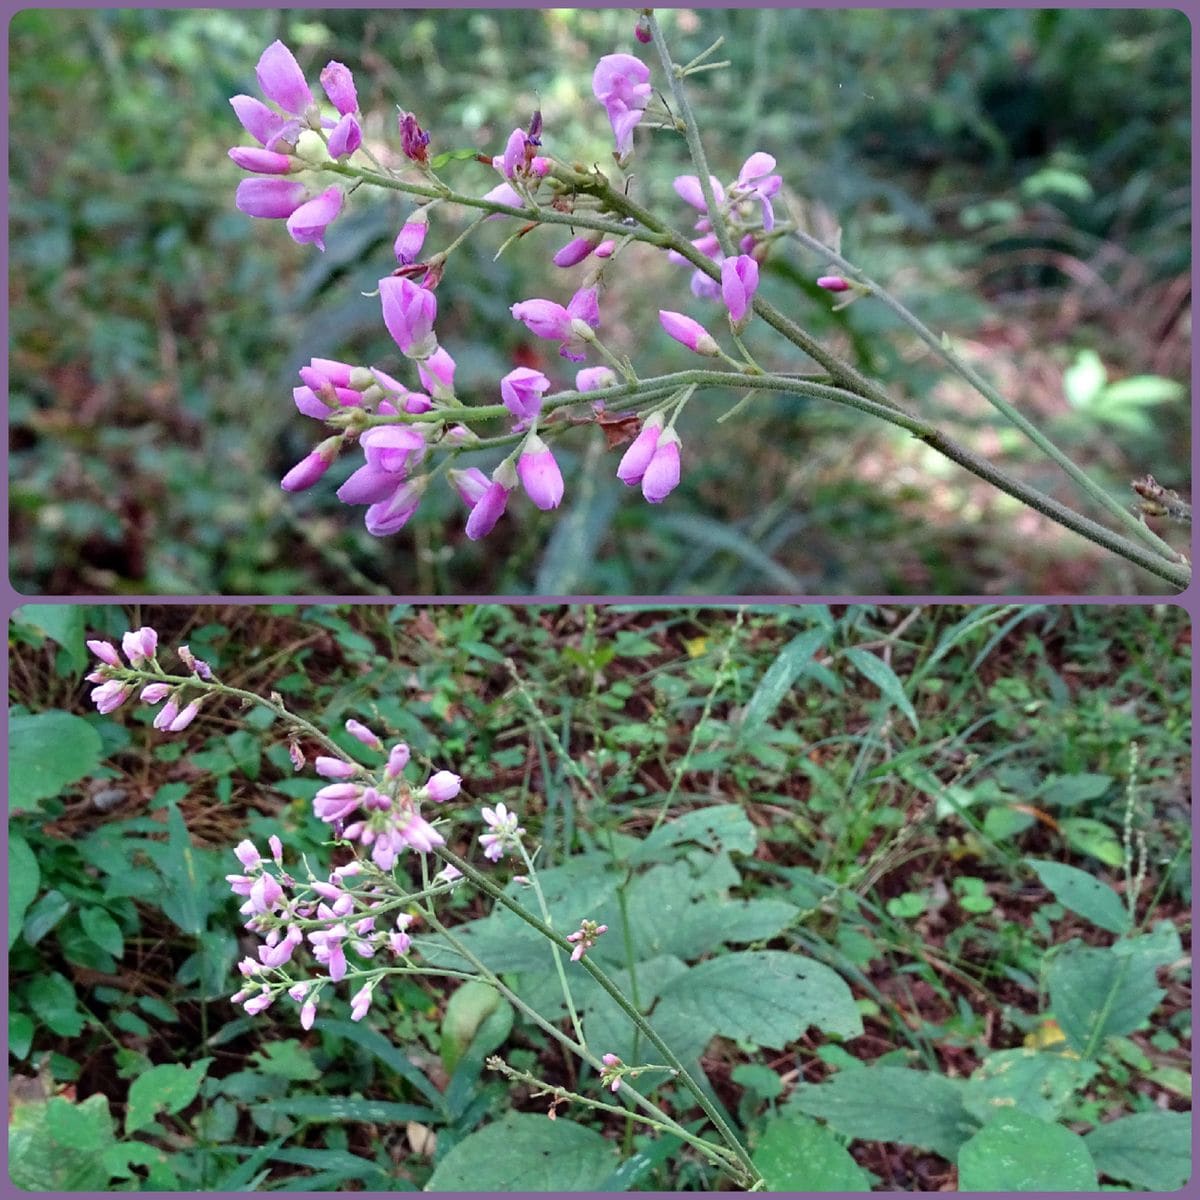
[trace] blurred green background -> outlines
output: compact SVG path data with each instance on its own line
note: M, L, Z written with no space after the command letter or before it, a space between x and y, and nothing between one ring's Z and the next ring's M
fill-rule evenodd
M548 149L583 161L610 162L611 132L589 84L599 54L636 50L659 74L651 52L634 41L632 11L20 12L10 26L11 580L20 591L48 593L1032 593L1161 591L1159 582L1034 516L884 425L794 397L761 398L728 426L714 423L738 393L701 393L683 420L685 481L665 505L653 509L613 479L617 457L594 430L577 430L560 443L568 497L556 515L521 502L483 544L465 540L460 501L437 487L404 533L377 541L332 493L359 456L350 453L315 490L288 498L277 480L317 439L290 399L296 369L312 355L400 364L368 291L394 264L390 245L409 205L359 191L331 230L326 255L292 243L279 223L248 220L232 206L239 173L225 152L245 140L227 97L255 90L254 65L265 44L282 36L313 80L330 57L353 67L370 141L396 152L395 106L415 110L439 149L475 146L492 151L540 103ZM677 59L685 61L723 33L731 68L695 77L693 92L716 174L728 180L754 149L777 156L793 206L819 237L842 225L844 250L957 347L1121 499L1132 502L1128 481L1149 471L1168 487L1189 489L1190 219L1190 25L1174 11L676 11L662 14ZM949 380L876 303L858 302L839 314L810 281L827 265L786 244L765 271L764 293L911 404L1030 482L1075 502L1059 471L997 427L983 401ZM572 377L508 315L509 304L534 295L566 299L579 274L548 265L562 238L541 230L493 261L512 224L495 221L456 258L439 291L439 338L458 360L461 396L494 403L497 379L515 364L541 360L559 387ZM627 287L615 279L604 306L607 335L647 374L694 365L656 326L658 306L712 318L716 309L689 296L687 274L638 247ZM681 225L692 218L669 186L687 162L681 138L640 131L633 192ZM752 327L749 342L766 366L804 370L804 362ZM485 166L461 161L446 170L453 184L482 193L497 181ZM448 242L463 214L439 211L427 248Z

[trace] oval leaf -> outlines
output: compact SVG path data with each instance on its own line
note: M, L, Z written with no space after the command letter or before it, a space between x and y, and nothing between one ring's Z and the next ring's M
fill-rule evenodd
M1117 893L1104 883L1078 868L1054 862L1029 859L1028 863L1037 874L1042 884L1052 892L1060 903L1101 928L1116 934L1124 934L1130 930L1130 915Z
M1083 1139L1070 1130L1014 1110L995 1118L963 1146L958 1155L959 1191L1023 1192L1032 1191L1091 1191L1097 1188L1096 1170Z

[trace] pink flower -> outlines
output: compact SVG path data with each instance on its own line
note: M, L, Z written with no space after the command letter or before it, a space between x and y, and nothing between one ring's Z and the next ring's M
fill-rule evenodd
M736 322L741 322L746 314L759 282L759 268L756 260L747 255L740 255L735 258L725 259L721 267L721 294L732 318Z
M407 524L419 506L427 480L423 478L403 481L388 498L377 502L368 507L365 516L365 527L372 536L383 537L397 532Z
M370 1007L373 994L373 983L368 983L355 994L352 1000L351 1021L360 1021L365 1017Z
M636 57L626 54L615 54L600 58L593 75L593 93L604 106L615 137L617 154L622 157L631 151L633 130L640 121L651 93L649 68Z
M682 313L660 310L659 315L661 325L670 336L698 354L715 357L718 353L717 344L700 323Z
M311 1029L314 1025L317 1011L315 1000L309 999L303 1003L300 1014L300 1022L303 1029L307 1031Z
M257 65L256 73L260 88L265 96L293 115L300 116L315 102L303 73L291 51L280 41L276 39L263 53Z
M424 359L430 357L438 347L432 331L437 312L436 298L432 292L419 286L410 279L389 276L380 281L379 286L384 322L389 332L403 353L409 358Z
M602 389L615 386L617 382L616 374L608 366L599 366L579 370L576 375L576 390L584 392Z
M228 152L229 156L236 165L246 170L268 175L284 175L300 168L301 163L287 155L264 149L251 147L233 147Z
M345 116L357 111L358 105L356 90L351 71L342 63L331 60L320 73L320 82L329 100L341 115Z
M447 770L442 770L434 774L425 785L425 790L429 799L439 803L451 800L458 796L461 789L461 776Z
M542 396L550 387L550 381L542 372L529 368L516 368L505 376L500 383L501 394L505 405L514 415L524 421L532 420L539 414L542 404Z
M352 115L344 115L338 122L328 137L328 150L331 157L337 160L347 157L360 148L362 143L362 131L358 122Z
M132 688L115 680L110 680L91 690L90 697L100 714L106 715L120 706L132 692Z
M553 263L560 268L568 268L581 262L589 256L600 244L603 235L597 234L574 237L553 256Z
M377 751L383 752L383 745L381 739L367 727L355 719L350 719L345 722L345 730L361 743Z
M299 463L286 473L281 482L282 489L289 491L301 491L313 486L322 478L336 458L343 439L338 435L325 440Z
M350 778L357 773L358 769L356 765L341 759L328 756L317 756L313 764L316 773L325 778L342 780Z
M295 209L287 219L287 229L293 240L300 244L315 244L319 250L324 251L324 234L327 227L340 213L344 198L340 187L334 186Z
M511 489L498 482L492 482L474 506L466 522L465 531L468 538L472 540L478 540L486 536L493 528L505 511Z
M240 211L254 218L274 219L290 218L305 202L306 189L303 183L275 178L253 178L242 180L238 185L235 196L235 205Z
M608 926L586 919L581 922L580 929L567 936L566 940L574 944L574 949L571 955L571 961L579 961L584 955L594 947L599 937L608 930Z
M555 509L561 502L564 491L562 476L552 452L542 439L534 433L526 442L517 464L517 472L525 491L537 507L543 510Z
M532 299L514 304L510 310L514 318L523 322L533 335L553 340L564 341L572 336L572 314L562 305L546 299Z
M680 439L672 428L662 434L641 481L643 494L648 502L658 504L678 485L680 478Z
M405 743L398 743L392 747L389 752L385 772L385 777L390 780L398 779L410 760L410 749Z
M843 277L834 275L835 276L824 276L820 277L816 280L817 286L832 292L844 292L850 290L850 285Z
M451 469L448 473L452 485L465 504L471 509L476 505L491 486L491 480L478 468L473 467L463 470Z
M332 823L346 818L357 809L363 796L363 789L354 784L344 783L337 783L321 788L314 797L314 813L320 820Z
M273 149L273 144L280 140L280 135L288 124L283 117L258 99L245 95L236 95L230 99L230 103L244 129L262 145L268 149Z
M507 179L513 179L519 173L524 173L526 162L526 134L524 130L519 128L513 130L509 137L502 159L502 170Z
M179 732L190 725L200 710L201 702L197 700L190 703L172 720L169 726L169 732Z
M597 258L606 259L612 256L615 250L616 244L614 240L606 239L599 244L594 251Z
M770 198L778 193L782 185L781 176L772 173L776 165L776 158L764 152L756 152L745 161L736 182L730 189L735 198L757 199L761 207L763 230L769 232L774 228L774 213Z
M213 676L212 670L208 663L198 658L192 653L187 645L182 645L178 648L177 653L181 661L189 670L203 680L212 680Z
M394 254L400 264L409 265L416 261L420 253L428 231L428 213L424 207L413 212L403 226L394 243Z
M88 640L85 645L105 664L121 669L124 665L115 647L109 642L101 640Z
M417 363L417 370L423 387L437 398L442 399L453 397L454 393L455 361L444 348L440 347L426 359Z
M673 183L674 189L683 200L705 214L708 210L699 179L694 175L683 175L675 178ZM722 186L715 176L710 175L709 180L717 205L723 204L725 200L725 192Z
M633 486L641 482L656 450L665 419L662 413L658 412L651 415L646 421L642 429L624 454L617 468L617 477L628 486Z
M156 655L158 640L157 632L153 628L144 626L135 631L127 632L122 639L122 648L131 665L136 668L152 660Z
M145 686L139 695L139 699L146 703L157 704L167 697L170 691L170 685L163 683L152 683Z
M249 839L244 839L233 850L243 868L249 871L257 870L261 866L262 860L260 854Z
M155 716L152 723L154 728L162 732L168 732L171 725L179 714L179 707L176 699L172 698L168 700Z
M518 847L520 835L524 834L525 830L519 827L517 814L507 809L503 803L498 803L494 809L486 807L482 809L483 821L489 826L490 832L479 836L479 841L484 847L485 858L497 863L506 851Z
M367 430L359 440L365 456L365 464L356 470L337 491L338 498L345 504L374 504L390 499L414 465L420 462L426 450L426 444L421 430L405 425L380 425Z
M257 1015L270 1006L273 1001L274 997L270 991L265 992L261 992L257 995L246 1000L243 1007L246 1014L252 1016Z
M711 278L704 272L697 270L691 275L690 289L693 295L702 299L714 300L722 298L722 289L721 284Z

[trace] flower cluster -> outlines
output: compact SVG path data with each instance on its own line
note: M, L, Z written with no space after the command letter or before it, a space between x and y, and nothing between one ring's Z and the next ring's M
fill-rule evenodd
M609 929L607 925L585 919L581 922L580 929L568 935L566 940L574 944L574 948L571 955L571 961L577 961L582 958L585 953L593 949L599 937Z
M299 412L334 428L280 482L288 492L311 488L326 474L343 450L357 443L364 461L336 491L345 504L366 506L365 527L373 536L389 536L407 525L441 466L425 469L435 451L454 457L478 443L477 435L442 410L466 410L455 392L455 359L438 343L438 289L448 258L467 233L438 254L425 255L433 215L452 195L435 173L451 155L430 159L430 137L412 112L400 111L397 125L401 151L427 190L431 184L442 192L407 214L393 244L397 268L378 282L382 321L400 353L416 367L420 391L378 368L315 357L302 369L293 396ZM357 169L346 164L363 145L358 96L350 70L342 63L328 62L319 79L336 117L324 115L293 53L278 40L263 52L256 71L264 101L241 94L231 101L238 118L258 145L229 151L236 164L256 174L238 187L237 206L252 216L285 219L292 238L324 248L325 229L341 211L346 196L338 185L314 195L291 175L331 169L351 178ZM566 494L563 476L549 441L569 423L542 417L547 398L553 396L555 408L581 401L584 393L622 383L607 365L581 369L574 392L556 393L547 373L520 366L498 380L500 397L513 418L509 439L516 448L489 472L473 466L444 472L467 508L465 536L480 540L496 526L518 487L542 511L558 508ZM695 248L720 268L720 282L697 270L691 281L696 296L723 299L735 334L748 322L759 281L759 268L775 235L774 198L783 184L770 154L753 152L728 186L711 177L712 214L697 176L681 175L674 190L700 212ZM586 228L552 253L559 269L584 268L584 277L564 300L537 296L512 303L510 312L533 336L556 343L560 357L581 364L591 352L619 367L629 384L638 384L632 367L600 342L601 306L607 270L629 242ZM566 168L545 151L540 110L525 126L512 129L499 152L476 156L501 177L480 199L513 212L492 212L487 220L528 213L534 227L545 210L573 211L577 200ZM690 393L660 400L641 413L644 424L616 471L621 482L640 487L647 501L660 504L680 481L680 439L673 426ZM592 91L610 122L617 165L626 167L634 151L634 131L646 116L653 93L650 68L633 53L601 56L592 74ZM685 314L664 309L658 316L667 334L698 355L727 358L704 326ZM724 256L713 223L727 226L740 252ZM639 43L653 39L645 13L634 30ZM595 420L605 420L603 401L596 401Z
M99 661L86 678L97 685L89 695L100 714L107 714L117 709L137 690L141 701L152 705L163 704L152 721L154 728L166 732L179 732L188 727L199 713L203 699L202 695L188 701L189 689L187 683L171 684L157 680L146 683L144 676L149 673L164 674L157 661L158 634L152 627L143 627L123 634L121 648L129 662L127 667L113 643L98 639L88 640L86 644ZM181 645L176 652L179 659L197 681L210 681L214 676L207 662L193 655L187 645Z

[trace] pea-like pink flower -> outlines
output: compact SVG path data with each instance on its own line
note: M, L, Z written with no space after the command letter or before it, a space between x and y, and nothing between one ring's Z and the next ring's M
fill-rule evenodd
M533 335L553 340L564 341L572 336L571 322L573 318L564 305L545 299L532 299L514 304L510 310L514 318L523 322Z
M352 114L358 110L358 101L352 73L344 64L331 60L320 73L320 82L329 100L342 116Z
M229 100L235 114L245 130L268 150L273 150L281 143L293 144L293 140L299 129L298 123L292 121L290 130L285 118L258 99L245 95L236 95Z
M466 523L465 530L467 537L472 540L478 540L489 534L505 511L511 490L502 483L493 480L473 507Z
M741 322L746 314L759 283L759 266L755 259L748 255L742 255L727 259L721 264L721 294L730 315L735 322Z
M263 53L257 65L256 73L260 88L266 97L294 116L302 116L314 103L314 98L296 59L290 50L280 41L276 40Z
M444 348L440 347L426 359L417 362L417 371L423 387L440 400L454 397L454 383L456 364L452 356Z
M428 147L430 140L429 134L421 128L413 114L409 112L401 112L398 121L403 153L411 160L423 164L428 162Z
M122 638L122 648L132 667L138 667L154 659L157 651L158 635L154 629L144 625L137 630L125 633Z
M286 154L255 147L234 147L227 152L234 163L244 169L267 175L285 175L301 168L302 163Z
M561 502L564 491L562 475L552 452L543 440L535 434L527 440L517 463L517 474L527 494L536 506L543 510L555 509Z
M596 234L574 237L553 256L554 265L563 268L569 268L585 260L601 243L602 235Z
M653 504L661 503L680 481L680 439L672 428L662 433L641 481L643 494L646 500Z
M304 490L313 486L323 477L337 457L343 440L340 434L324 440L303 459L286 473L281 482L282 489L293 492Z
M642 429L623 455L617 469L617 477L628 486L634 486L641 482L654 455L665 421L664 415L660 412L656 412L646 419Z
M580 369L576 375L576 390L583 392L597 390L613 386L618 382L615 372L607 366L599 366Z
M829 291L837 293L850 290L851 285L841 276L834 275L818 277L816 281L817 286Z
M369 506L365 515L365 527L372 536L381 537L389 536L397 532L406 525L418 508L427 483L426 477L403 481L388 497Z
M376 751L382 752L383 744L380 738L371 729L355 719L351 718L345 722L345 730L359 742Z
M512 413L523 421L533 420L539 413L542 406L542 397L551 386L550 381L543 373L531 368L516 368L503 377L500 384L501 394L504 404Z
M444 803L457 797L461 789L461 776L447 770L442 770L432 775L425 785L425 793L428 798L438 803Z
M317 774L329 779L348 779L357 773L358 769L356 765L348 761L330 756L317 756L314 761L314 768Z
M341 212L344 198L341 188L334 186L296 208L287 219L287 229L293 240L300 244L315 244L319 250L324 251L324 232Z
M362 141L361 126L353 115L343 115L328 137L328 150L331 157L337 160L350 156L361 147Z
M132 692L132 687L115 680L110 680L91 690L90 697L100 714L107 715L120 706L129 696Z
M478 468L473 467L462 470L453 468L448 471L450 481L460 498L470 508L474 508L491 486L491 480Z
M769 232L774 228L775 220L771 198L777 194L782 186L781 176L773 173L776 165L776 158L762 151L753 154L745 161L735 184L730 185L730 194L735 199L756 199L760 205L764 232Z
M354 472L338 490L337 496L345 504L375 504L387 498L394 492L401 481L422 458L426 450L426 443L420 431L412 426L394 425L381 425L367 430L359 440L367 462Z
M120 668L124 665L116 648L108 641L92 639L86 641L86 647L104 663L110 666Z
M418 259L428 231L428 212L424 207L413 212L402 227L394 243L394 254L400 264L409 266Z
M698 176L692 175L681 175L674 179L673 186L678 195L686 202L703 213L707 213L708 209ZM709 180L717 205L723 205L726 198L724 189L715 176L710 175Z
M520 836L526 832L519 825L519 819L516 813L507 809L503 803L498 803L494 809L486 807L482 808L482 816L485 823L489 828L489 832L479 836L479 840L484 849L484 856L493 862L498 862L506 852L518 848Z
M437 348L436 338L432 332L437 313L437 302L434 293L405 277L388 276L379 282L379 286L384 322L389 332L407 358L428 359Z
M235 195L235 204L238 210L251 217L266 219L288 219L304 205L307 191L303 183L277 178L267 177L246 179L239 182Z
M618 156L623 157L631 151L633 130L641 120L652 92L649 68L636 57L626 54L614 54L600 58L593 75L593 93L604 106L612 127Z
M717 343L699 322L681 313L664 310L659 311L660 324L671 337L698 354L709 356L715 356L719 353Z

